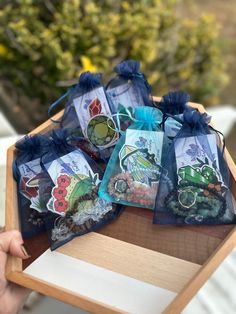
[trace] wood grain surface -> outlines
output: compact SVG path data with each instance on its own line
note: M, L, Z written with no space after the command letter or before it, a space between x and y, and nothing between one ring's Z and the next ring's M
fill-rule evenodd
M118 240L96 233L90 233L82 237L78 237L56 250L59 252L82 260L110 270L163 288L176 292L179 292L194 275L199 270L200 265L192 263L166 255L125 242Z
M6 198L5 209L6 207L5 214L5 227L6 231L12 230L16 229L19 230L18 209L17 197L16 184L15 180L13 178L12 168L12 164L14 157L14 146L13 146L8 149L7 153L6 180ZM12 271L18 271L22 270L22 259L10 256L9 256L7 261L6 272L7 274Z
M126 208L117 220L97 231L102 234L156 251L188 261L198 264L203 264L232 229L234 225L214 226L204 226L200 227L164 225L152 225L152 210L136 208Z

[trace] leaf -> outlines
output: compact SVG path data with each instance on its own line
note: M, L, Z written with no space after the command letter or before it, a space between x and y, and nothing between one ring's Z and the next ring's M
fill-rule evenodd
M91 171L89 171L89 176L91 180L92 181L93 181L93 177Z
M200 167L204 165L205 164L201 159L197 158L198 163L199 161Z
M71 207L75 200L79 198L81 196L90 192L92 188L92 183L90 179L88 178L82 180L78 182L77 182L70 196L69 197L69 202L70 206L68 207Z
M216 170L217 170L216 159L215 159L212 164L212 167Z
M94 176L93 181L94 184L96 185L97 180L99 180L99 177L97 172Z

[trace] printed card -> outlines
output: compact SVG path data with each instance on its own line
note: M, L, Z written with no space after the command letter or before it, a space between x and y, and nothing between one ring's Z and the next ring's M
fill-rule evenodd
M62 173L64 174L68 174L70 176L80 175L84 175L87 176L90 172L93 176L94 174L86 159L84 157L83 153L79 150L75 150L70 153L59 158L51 162L46 164L45 166L53 182L56 183L58 175Z
M175 150L177 170L178 175L180 180L186 180L197 183L202 184L208 184L212 182L222 182L222 180L219 168L219 162L218 158L216 137L214 134L205 135L180 138L176 139L175 144Z
M115 174L110 180L108 186L109 194L120 202L120 200L124 201L128 204L153 209L154 207L157 190L161 172L161 159L163 140L163 132L151 131L132 129L127 129L125 141L119 152L119 164L121 171Z
M36 158L38 159L33 160L19 166L19 169L21 176L29 178L35 177L34 176L42 171L42 169L40 163L40 158Z
M91 192L100 182L98 174L94 174L92 170L87 161L79 150L76 150L55 160L52 162L45 165L50 176L55 185L52 191L52 196L47 205L48 209L53 212L62 215L67 211L75 206L75 202L82 196Z
M112 112L116 113L117 112L123 107L128 109L132 108L133 109L138 106L144 106L143 100L142 98L139 89L137 92L134 88L132 84L128 83L126 83L113 88L107 90L106 92L108 97Z
M140 130L127 129L125 143L120 151L119 155L120 161L120 166L123 172L127 172L131 173L133 180L149 186L154 182L158 182L160 174L160 167L162 150L163 140L163 132Z
M30 208L37 210L38 212L42 212L45 211L45 208L40 200L40 183L42 182L43 178L43 174L42 169L40 163L40 158L35 159L19 166L19 169L21 177L19 185L19 189L21 194L29 200L30 200L31 204L30 203Z
M89 139L93 144L99 147L104 148L114 145L117 139L117 135L115 123L111 117L111 113L106 97L103 87L99 87L81 96L74 99L74 105L80 124L83 133L85 137Z

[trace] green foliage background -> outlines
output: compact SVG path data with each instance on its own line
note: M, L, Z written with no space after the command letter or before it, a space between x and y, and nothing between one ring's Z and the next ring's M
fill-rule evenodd
M113 66L124 59L133 58L141 61L142 69L153 86L154 94L161 95L172 89L182 89L190 93L194 101L213 103L217 100L217 96L227 81L223 57L218 42L218 26L213 17L206 15L201 16L197 21L178 18L175 12L176 0L122 0L118 1L108 0L93 0L41 1L24 0L20 1L1 1L0 8L0 78L9 80L19 92L37 100L42 104L46 105L61 94L66 89L59 86L64 82L78 78L79 74L85 70L102 71L107 80L111 74Z

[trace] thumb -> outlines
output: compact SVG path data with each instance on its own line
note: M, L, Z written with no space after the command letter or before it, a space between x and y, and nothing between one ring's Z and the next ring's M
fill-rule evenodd
M5 280L5 268L8 254L24 259L28 258L29 257L23 246L23 240L20 232L16 230L5 232L0 233L0 282Z
M13 256L18 257L24 259L28 258L29 256L25 249L23 245L23 240L20 232L16 230L11 230L13 231L9 231L0 233L0 253L10 254Z

